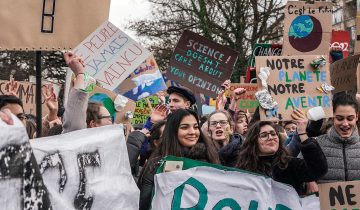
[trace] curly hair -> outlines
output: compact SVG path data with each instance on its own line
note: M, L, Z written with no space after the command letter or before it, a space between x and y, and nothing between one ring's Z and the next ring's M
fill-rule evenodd
M241 151L239 155L238 161L236 166L241 169L257 173L266 174L265 163L261 160L259 155L260 151L258 143L258 135L259 137L261 127L268 125L272 127L275 131L279 137L279 133L275 127L274 123L265 121L258 121L253 124L249 129L246 139L242 145L240 151ZM282 169L287 168L289 160L289 154L283 143L283 139L279 138L279 145L278 151L276 152L275 163Z

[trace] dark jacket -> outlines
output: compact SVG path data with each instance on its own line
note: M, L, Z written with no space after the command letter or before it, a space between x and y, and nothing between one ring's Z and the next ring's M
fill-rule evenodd
M135 176L138 174L139 168L138 159L140 152L140 150L141 146L146 139L146 138L145 134L139 131L134 131L129 134L126 144L127 144L127 147L129 159L132 175Z
M276 181L291 185L299 192L301 191L301 186L303 182L309 182L318 180L327 173L328 167L327 163L326 158L319 145L315 139L310 138L301 143L300 149L304 159L297 158L293 157L289 157L288 166L284 169L280 168L279 164L275 163L274 160L276 155L270 156L264 156L260 158L260 161L265 161L268 168L264 170L264 174L271 177Z
M234 133L231 138L230 143L220 149L218 152L220 159L222 165L230 167L235 167L238 157L240 150L241 145L243 141L243 140L240 134Z
M140 190L140 196L139 209L143 210L147 210L150 208L151 204L152 197L152 193L154 186L154 177L156 173L156 169L160 166L160 162L159 161L163 158L159 156L157 157L153 157L147 161L140 175L138 182L138 186ZM206 162L210 162L209 161L207 157L206 147L204 143L197 143L191 150L187 149L184 149L183 154L184 157L192 159Z

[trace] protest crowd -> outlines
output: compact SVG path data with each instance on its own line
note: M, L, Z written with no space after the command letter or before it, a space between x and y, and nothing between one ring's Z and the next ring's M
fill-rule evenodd
M338 182L350 182L360 179L360 142L358 121L360 98L359 86L356 92L350 90L336 91L338 86L333 84L329 77L330 67L346 59L341 49L325 47L327 54L312 54L308 56L294 53L286 54L280 57L266 56L256 57L256 84L249 83L238 86L229 80L235 61L230 55L232 50L222 48L206 39L202 45L200 35L185 31L189 43L187 56L202 53L204 57L193 58L193 65L182 66L185 62L180 59L182 45L176 48L166 75L171 84L153 92L146 90L149 78L155 81L159 79L156 72L144 74L153 64L150 60L140 72L138 67L144 59L136 67L141 79L135 80L137 74L132 71L120 81L133 81L136 85L125 85L116 90L107 88L107 84L89 73L89 63L75 51L66 51L63 55L71 76L67 80L69 87L64 107L59 107L59 97L51 84L41 89L46 115L42 117L42 134L37 133L36 116L25 112L23 102L17 95L18 81L11 80L6 83L6 93L0 96L0 139L2 148L15 145L15 139L21 139L22 145L31 145L16 153L15 149L0 149L0 187L2 179L17 177L27 180L27 174L13 176L30 167L34 177L22 184L36 191L36 195L24 188L21 192L23 199L22 209L138 209L192 209L210 209L208 202L216 209L241 209L239 200L220 197L225 191L221 186L232 186L236 189L225 193L237 193L249 200L249 194L264 193L259 195L274 196L265 200L275 209L309 209L297 201L302 208L287 208L286 198L293 196L299 199L309 196L318 197L322 187ZM138 110L146 115L143 123L133 123L134 109L126 112L129 102L128 98L144 100L147 107ZM349 195L351 188L346 188L346 199L338 187L333 187L334 199L329 201L334 205L346 203L358 208L360 204L350 199L360 194ZM209 105L208 96L215 96L211 111L203 114L201 105ZM253 201L241 205L252 209L265 209L263 205ZM204 179L214 183L215 189L194 178L196 173L201 174ZM96 177L102 170L108 170L114 176ZM72 193L66 188L73 183L78 194ZM244 109L241 104L249 103L249 97L255 105ZM157 103L154 107L146 97L156 97ZM76 150L76 159L69 160L71 149ZM86 145L92 141L100 141L91 145L92 150L87 152ZM210 194L224 200L210 202ZM8 184L6 190L1 189L2 197L13 185ZM185 181L173 186L178 176ZM250 84L255 86L256 92L244 87ZM108 23L104 23L108 30L117 31ZM31 158L24 158L24 151L30 152ZM30 161L35 160L22 166L17 161ZM236 179L243 179L245 183L237 184ZM291 70L299 70L299 75L292 74ZM353 58L349 54L349 58L356 59L356 70L359 57ZM54 171L44 171L56 167L56 177ZM255 179L267 187L261 188ZM97 192L108 193L97 197ZM102 80L109 81L106 73ZM189 71L202 71L192 75ZM211 68L200 67L205 63ZM226 73L227 65L231 65L230 70ZM113 69L112 79L117 78ZM193 186L192 191L185 186ZM282 83L291 85L276 86ZM197 62L203 64L196 68ZM275 192L283 190L281 195ZM360 80L354 73L355 80ZM105 95L109 92L115 96ZM162 73L161 80L165 85ZM219 172L222 179L217 178ZM128 49L135 54L134 49ZM106 184L100 184L107 179Z

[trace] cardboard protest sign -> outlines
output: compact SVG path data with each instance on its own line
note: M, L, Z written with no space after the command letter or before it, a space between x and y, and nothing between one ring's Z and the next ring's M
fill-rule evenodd
M333 183L319 184L319 193L321 209L341 210L346 209L359 209L360 203L360 181L349 181L347 182L337 182Z
M197 93L202 93L215 99L221 89L221 84L226 80L230 78L232 71L238 57L237 52L190 31L185 30L179 40L170 60L170 66L166 73L166 77L192 90Z
M257 84L243 83L231 83L230 86L229 90L227 94L231 98L232 95L234 90L238 88L243 88L247 91L239 97L240 99L238 105L237 103L237 108L238 110L242 110L246 112L247 110L251 113L255 112L255 111L259 104L255 96L255 92L256 93L258 89L258 85Z
M114 25L108 21L106 21L101 25L74 49L74 53L84 59L85 67L85 71L98 81L105 88L112 91L123 81L146 59L152 54L149 51L138 44L126 34Z
M146 119L150 116L151 112L151 110L147 101L148 100L153 108L154 108L159 104L159 100L157 96L150 96L150 97L136 101L136 105L133 118L131 121L132 124L142 124L146 122Z
M315 70L310 64L313 60L318 58L320 56L312 55L304 55L300 56L285 56L263 57L256 57L256 64L257 74L265 67L269 68L270 74L267 79L267 89L273 99L278 103L273 109L260 109L260 114L261 120L291 120L291 114L296 107L306 113L308 109L319 106L321 106L324 110L326 117L333 117L332 106L332 95L330 90L326 91L327 92L322 91L322 86L326 87L331 84L330 80L329 63L326 56L322 56L326 59L326 63L324 66L320 66L318 70ZM262 91L262 81L258 77L258 89Z
M357 89L357 71L360 55L360 54L357 54L337 61L331 64L330 67L331 79L331 83L335 88L334 92L332 93L336 93L344 91L349 91L355 93L356 93Z
M152 55L144 61L141 65L136 68L134 72L129 75L129 77L124 80L114 91L115 93L123 95L135 101L139 100L146 97L153 95L156 93L167 89L167 87L161 73L155 60Z
M356 24L356 30L355 34L356 34L355 38L355 42L354 53L357 54L355 53L360 53L360 4L357 4L357 10L355 22Z
M333 5L329 2L316 2L313 4L307 4L303 1L288 1L286 7L284 8L285 18L284 22L283 51L283 55L328 55L332 29L332 19Z
M319 200L315 197L304 199L300 199L295 189L290 186L275 181L270 178L233 168L224 167L205 163L184 158L166 157L167 161L160 166L161 173L155 174L155 190L152 202L152 209L162 210L177 209L197 209L201 210L210 209L238 209L284 209L309 210L309 206L316 207L311 210L321 210L318 207ZM172 171L171 168L180 168L180 170ZM173 164L178 167L167 167ZM162 173L163 170L171 172Z
M32 147L46 186L49 191L54 210L97 209L126 209L133 210L138 209L139 191L131 174L130 167L123 129L122 125L112 125L89 129L84 129L60 135L38 139L31 142Z
M282 45L280 44L275 44L259 43L255 43L254 47L253 48L252 53L250 56L248 64L249 67L255 67L255 57L258 56L281 56L282 54Z
M36 84L34 83L21 81L17 81L18 85L18 87L16 91L16 95L23 103L24 112L27 114L31 114L36 115L36 103L35 98L36 88ZM5 80L0 80L0 95L4 95L7 94L6 87L6 86L9 81ZM46 99L42 98L42 115L43 117L49 113L49 111L47 107L46 108L45 100ZM43 84L42 86L43 88L48 84ZM60 89L59 87L55 88L59 91ZM60 92L55 92L56 96ZM59 85L53 84L54 86L58 86Z
M0 50L22 50L26 51L31 50L61 50L74 48L79 43L98 27L103 21L108 20L110 4L110 0L99 1L95 0L80 1L64 0L59 1L51 0L42 0L38 1L28 0L0 0L0 28L4 29L0 35Z
M48 191L44 184L42 177L31 147L29 141L28 135L25 128L21 122L13 115L14 125L6 125L0 118L0 191L1 189L0 203L1 209L22 210L34 209L45 210L51 209L51 204Z
M343 30L335 31L334 29L332 32L331 42L330 47L339 47L342 49L343 55L344 58L348 57L350 51L351 45L350 47L350 42L351 40L349 31Z
M134 113L136 104L135 103L135 102L129 99L124 99L127 100L122 103L125 103L125 107L120 111L117 111L115 110L116 104L114 104L114 102L117 96L118 95L104 88L97 86L96 85L93 92L91 92L90 97L91 100L96 100L100 101L104 104L111 102L114 107L113 106L113 110L115 117L115 123L123 123L128 120L125 115L126 115L127 112L131 112ZM106 101L107 99L107 97L113 101L109 102L111 101ZM97 97L94 97L95 94L98 94Z

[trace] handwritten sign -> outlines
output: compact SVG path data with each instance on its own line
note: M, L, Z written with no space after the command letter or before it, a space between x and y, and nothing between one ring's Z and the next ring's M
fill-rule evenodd
M134 210L138 208L139 191L131 174L125 139L122 125L112 125L89 129L84 129L60 135L38 139L35 140L30 143L40 169L45 185L49 191L52 205L54 210L97 209L125 209Z
M29 0L0 0L0 26L3 30L0 34L0 50L16 50L21 51L38 50L42 51L47 50L53 51L57 50L72 49L98 27L104 21L108 19L110 6L110 0L104 0L100 1L96 0L79 1L67 0L55 1L57 0L41 0L37 1Z
M255 111L259 104L255 96L255 92L256 93L258 89L258 85L257 84L243 83L231 83L230 86L228 94L229 97L232 98L233 91L238 88L243 88L247 91L244 94L240 95L239 100L240 98L239 103L236 104L238 110L242 110L246 112L247 110L251 113L255 112Z
M250 210L263 210L267 209L282 210L320 210L319 205L319 199L314 196L306 197L303 199L300 198L294 188L285 184L275 181L270 178L233 168L224 167L184 158L178 158L169 156L164 159L167 161L160 165L155 176L155 186L154 195L152 201L152 209L163 210L188 209L206 210L210 209L217 210L226 209L239 210L243 209ZM180 171L172 172L165 172L174 168L180 168Z
M234 50L230 49L205 38L195 33L186 30L183 33L170 60L170 66L166 73L167 78L176 82L198 93L202 93L215 99L221 89L221 85L225 80L229 79L238 56Z
M85 71L89 73L93 77L105 88L112 91L123 81L146 59L152 54L133 40L130 37L108 21L106 21L100 26L74 49L75 54L79 55L84 59L85 67Z
M147 118L150 116L151 112L151 110L146 99L143 99L136 101L136 105L134 113L134 116L132 120L132 124L141 124L145 123ZM157 96L150 96L148 98L150 102L152 107L155 108L155 106L159 104L159 100Z
M349 181L347 182L337 182L333 183L319 184L319 193L321 209L341 210L348 209L348 210L353 209L359 209L360 203L360 181Z
M316 2L313 4L307 4L301 1L288 1L288 2L284 10L285 15L284 26L284 30L283 55L327 55L329 52L329 47L331 39L332 27L332 14L333 12L332 3L328 2Z
M114 92L125 96L135 101L139 100L146 97L156 94L156 93L167 89L167 87L161 73L155 60L153 56L148 57L140 66L136 68L134 72L129 75L128 78L123 81L114 91Z
M16 92L16 95L23 103L24 112L27 114L31 114L36 115L36 103L35 98L36 88L36 84L34 83L29 82L17 81L18 85L18 88ZM6 85L9 81L4 80L0 80L0 95L4 95L7 93L6 89ZM45 99L42 99L42 114L43 118L47 113L48 115L49 111L45 103ZM58 91L54 93L58 95L60 88L55 88L53 89ZM43 84L42 87L44 88L47 84ZM55 85L57 84L52 84Z
M358 54L353 56L352 56L339 60L335 62L330 65L331 80L331 84L336 88L333 92L334 93L339 93L337 92L347 91L356 92L357 90L357 69L359 61L360 55Z
M266 67L270 68L270 74L267 80L267 88L270 94L278 104L278 106L271 110L260 109L261 120L291 120L291 112L297 108L305 112L309 109L318 106L322 106L327 117L332 117L332 92L324 93L318 90L324 83L330 84L330 74L328 61L326 61L326 65L321 67L317 70L310 66L310 62L317 58L319 56L309 55L304 55L300 56L285 56L263 57L256 57L256 68L258 74L262 67ZM261 81L258 77L258 87L260 91L262 88Z
M282 54L282 45L280 44L275 44L259 43L255 43L254 47L253 48L252 53L250 56L248 64L249 67L255 67L255 57L258 56L281 56Z

